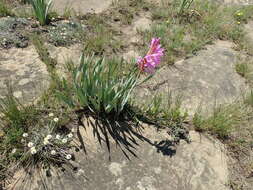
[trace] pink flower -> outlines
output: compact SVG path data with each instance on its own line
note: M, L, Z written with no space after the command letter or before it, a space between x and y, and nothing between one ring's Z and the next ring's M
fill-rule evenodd
M144 58L140 57L139 59L138 57L137 63L141 71L147 72L150 73L154 73L155 69L156 66L160 64L161 60L161 58L164 54L164 50L162 47L161 49L160 38L152 38L151 45L150 43L150 48L148 52Z

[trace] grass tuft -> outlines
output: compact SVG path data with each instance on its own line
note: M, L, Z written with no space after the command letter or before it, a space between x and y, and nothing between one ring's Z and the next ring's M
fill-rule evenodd
M11 16L14 14L12 12L7 5L5 0L0 0L0 17Z
M236 72L243 77L246 77L249 72L249 68L248 64L240 63L241 64L236 64L236 68L235 66L236 70Z
M110 26L110 25L105 22L104 19L100 18L95 15L93 15L88 18L87 19L86 23L87 27L87 33L84 35L83 42L85 46L85 52L88 54L102 55L106 55L110 52L116 52L120 49L122 45L120 41L115 38L115 32Z
M224 105L216 106L211 114L211 115L205 117L198 113L195 114L193 118L193 123L196 129L196 130L203 131L207 131L221 139L227 139L232 133L236 128L238 125L246 121L249 117L250 112L249 111L247 107L241 102L237 102L228 105Z
M30 0L30 4L31 3L34 10L34 12L38 20L41 25L45 25L49 23L49 11L52 5L52 0Z
M171 91L170 93L169 91L168 96L164 97L163 96L159 94L154 96L151 100L151 101L146 103L145 105L141 106L139 114L137 114L140 120L147 123L151 124L159 128L160 129L166 129L173 139L173 141L177 143L178 142L182 139L186 140L188 143L190 140L188 134L188 130L185 126L185 124L187 120L188 115L187 111L183 111L182 109L181 102L181 98L182 97L178 96L173 97ZM168 100L165 103L164 100Z
M75 109L81 109L88 110L93 113L97 115L112 115L118 117L122 113L126 106L129 102L130 95L137 82L137 78L136 69L132 69L129 73L123 76L119 73L121 73L120 69L123 62L115 59L106 60L102 58L97 59L94 57L86 57L82 55L78 66L74 66L73 63L69 65L70 70L72 73L72 80L70 84L67 80L63 78L61 84L63 91L57 93L60 100L61 100L71 107Z
M12 149L17 148L17 149L21 148L20 143L20 142L22 138L22 134L28 131L29 127L33 126L38 118L39 115L38 112L33 105L29 106L23 106L12 94L10 89L6 98L0 99L0 111L1 115L0 119L1 123L0 126L3 131L4 134L2 138L0 138L0 152L5 152L8 160L8 156Z

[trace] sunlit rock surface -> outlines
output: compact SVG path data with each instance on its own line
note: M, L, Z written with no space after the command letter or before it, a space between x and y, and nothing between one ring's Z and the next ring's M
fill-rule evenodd
M39 59L39 56L36 51L34 46L29 46L26 48L20 48L0 49L0 97L3 97L7 92L7 88L6 83L9 83L13 89L14 96L20 100L25 103L31 103L35 100L48 88L49 84L49 75L47 71L46 65Z
M237 52L232 49L233 45L232 43L224 41L217 41L215 44L206 46L206 48L200 51L195 55L187 59L176 62L173 66L163 66L153 77L135 90L137 102L141 102L145 103L147 99L157 94L161 94L165 99L168 98L170 93L176 97L181 99L183 108L188 111L190 115L192 115L201 108L203 112L210 113L213 109L214 105L216 105L233 102L237 99L242 97L243 93L248 89L245 83L245 79L238 74L235 69L235 65L237 62Z

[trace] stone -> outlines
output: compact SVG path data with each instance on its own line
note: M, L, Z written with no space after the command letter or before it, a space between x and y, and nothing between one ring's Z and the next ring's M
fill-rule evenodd
M202 108L203 113L209 113L213 110L213 106L232 102L236 99L241 97L241 96L248 88L245 83L245 79L238 75L235 70L235 65L237 62L237 52L232 49L233 45L232 43L224 41L217 41L215 44L206 46L206 48L198 52L196 56L191 57L187 59L176 62L173 66L162 66L150 80L144 83L136 89L134 96L137 102L147 103L148 98L152 97L157 94L161 94L167 102L169 96L167 95L171 92L173 97L180 97L182 103L182 107L189 112L189 115L193 115L200 108Z
M148 30L150 27L152 22L150 18L145 17L142 17L138 18L138 19L134 21L133 25L133 29L137 31L138 30Z
M13 91L13 96L17 98L22 98L22 92L20 91L15 91L14 93Z
M60 14L65 14L63 13L67 10L71 10L78 14L84 14L92 12L92 13L99 13L105 10L109 7L112 2L112 0L58 0L53 2L53 10L54 10Z
M244 26L247 38L249 39L252 44L253 44L253 21L249 21L246 25L245 23L245 26Z
M21 48L0 49L0 96L4 97L7 91L6 83L10 82L15 97L19 98L22 102L27 103L31 103L35 100L46 90L49 85L50 78L45 64L40 60L34 46L28 46L27 48L19 49Z
M123 53L122 57L124 57L122 58L128 61L135 60L136 60L136 58L140 56L137 52L138 51L131 50L127 51L129 52Z
M24 189L29 183L29 189L33 190L42 188L44 182L47 186L47 189L62 190L132 190L224 190L228 190L226 185L228 181L228 172L226 152L223 145L210 137L205 136L193 131L190 132L191 143L181 142L175 151L171 152L170 146L166 144L162 145L162 142L167 139L166 133L158 133L154 127L145 125L139 134L133 133L125 134L124 139L129 141L133 147L131 148L137 157L135 157L129 152L125 150L129 157L129 159L125 156L119 147L123 147L128 145L119 144L117 145L111 140L110 153L106 150L105 143L99 144L98 140L89 134L94 134L91 126L86 126L85 133L81 132L82 139L91 139L98 145L96 149L93 145L89 146L85 140L85 145L87 153L85 155L82 151L75 154L75 158L78 167L78 171L74 172L70 170L63 172L56 172L50 177L45 177L43 183L41 178L35 173L27 183L23 183ZM17 187L21 184L18 182Z
M22 86L23 85L24 85L30 82L29 79L25 78L23 79L21 79L18 84Z

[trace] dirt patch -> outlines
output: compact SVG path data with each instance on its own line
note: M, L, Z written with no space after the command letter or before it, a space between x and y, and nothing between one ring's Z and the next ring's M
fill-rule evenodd
M83 48L81 44L77 44L66 47L56 47L52 45L48 44L47 43L47 47L51 57L57 61L56 70L60 77L68 77L65 75L69 72L67 72L66 64L70 61L74 63L76 66L79 62L79 59L83 51Z
M78 14L84 14L92 12L97 13L99 13L103 11L109 7L112 1L110 0L70 0L58 0L53 2L53 9L59 13L62 14L68 9L73 11L77 13Z
M141 37L142 36L138 35L138 30L148 30L150 27L152 22L151 17L149 14L142 13L134 19L132 24L128 26L126 26L122 28L122 32L126 41L125 39L124 43L127 48L123 51L125 51L125 53L123 53L123 58L127 60L136 59L139 55L140 57L140 51L139 51L137 46L135 46L141 42Z

